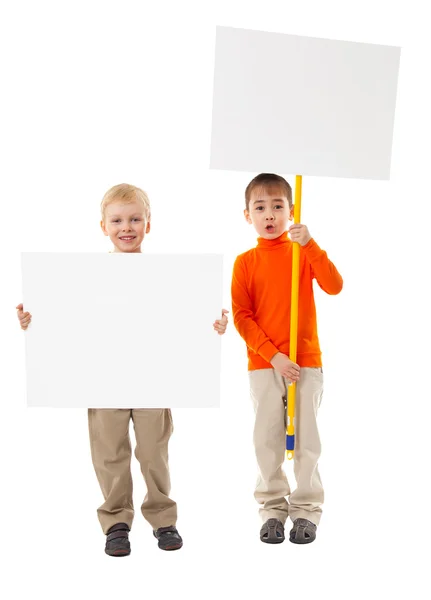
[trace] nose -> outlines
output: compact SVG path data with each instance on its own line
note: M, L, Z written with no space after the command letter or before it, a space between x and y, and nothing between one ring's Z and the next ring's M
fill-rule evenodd
M272 213L271 212L266 216L266 220L274 220L274 217Z

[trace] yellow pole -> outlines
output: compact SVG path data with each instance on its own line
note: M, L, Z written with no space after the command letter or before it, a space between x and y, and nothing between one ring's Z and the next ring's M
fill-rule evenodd
M292 268L291 308L290 339L290 343L289 358L296 363L297 353L298 310L299 280L299 257L300 249L298 241L293 243ZM287 411L286 453L289 460L293 458L294 454L294 427L295 405L296 382L293 382L288 388ZM301 215L302 177L297 174L295 184L294 217L294 223L300 223Z

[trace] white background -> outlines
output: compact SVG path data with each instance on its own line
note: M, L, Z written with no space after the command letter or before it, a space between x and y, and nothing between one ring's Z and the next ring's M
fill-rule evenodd
M424 3L360 2L218 2L145 3L45 2L20 4L2 23L3 80L8 94L2 96L2 212L1 377L2 549L8 598L63 598L170 597L193 598L288 596L306 598L425 598L429 596L429 466L428 455L430 300L428 288L430 250L428 245L430 116L429 55L431 47ZM179 527L186 544L176 553L161 553L138 509L145 489L133 460L136 512L130 557L119 561L104 555L104 539L95 514L102 497L91 464L85 410L25 409L23 332L19 329L14 308L21 299L20 251L108 251L111 247L99 229L99 203L106 189L123 180L141 186L150 194L154 224L143 248L153 252L225 252L225 306L230 309L229 282L234 257L255 243L255 234L242 218L244 187L256 173L225 173L208 171L215 24L356 41L402 46L390 183L306 177L303 183L303 220L345 278L344 292L333 298L316 291L325 378L325 394L319 419L323 446L321 473L326 491L325 510L316 543L301 548L288 543L271 547L258 541L259 523L253 492L256 471L252 442L253 417L248 394L245 347L232 325L222 340L222 409L174 411L175 432L171 444L172 496L179 504ZM186 332L189 315L178 326ZM97 307L89 307L97 320Z
M120 253L45 252L41 253L22 253L23 284L23 303L32 316L32 321L26 332L26 381L27 405L31 407L83 408L211 408L220 406L220 384L221 338L212 326L215 319L220 319L222 310L223 255ZM177 326L187 314L190 321L186 332ZM88 308L97 305L98 315L96 321Z

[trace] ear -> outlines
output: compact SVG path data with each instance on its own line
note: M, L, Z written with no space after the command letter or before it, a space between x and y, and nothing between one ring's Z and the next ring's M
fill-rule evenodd
M145 233L147 234L149 233L151 228L151 224L150 221L148 221L146 227Z
M294 220L294 205L292 205L292 206L289 213L289 220Z
M252 221L248 210L246 208L244 211L244 216L246 220L249 224L252 224Z
M103 221L104 220L100 221L100 225L102 230L106 237L107 236L109 235L108 232L107 232Z

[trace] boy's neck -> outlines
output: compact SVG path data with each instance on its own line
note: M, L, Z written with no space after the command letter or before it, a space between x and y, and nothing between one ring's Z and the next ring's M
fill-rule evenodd
M270 239L262 237L261 236L257 238L258 246L260 247L264 247L268 248L276 246L287 243L290 241L288 237L288 233L286 229L282 234L275 238Z

